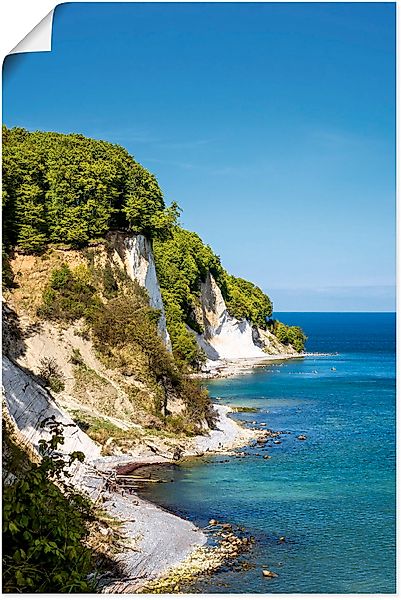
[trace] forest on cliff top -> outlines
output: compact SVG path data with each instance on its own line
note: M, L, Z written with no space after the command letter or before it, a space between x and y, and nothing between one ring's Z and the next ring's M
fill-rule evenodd
M15 249L26 254L41 254L50 243L81 249L96 240L103 239L107 232L116 228L146 236L153 244L157 271L166 310L167 321L175 356L195 368L205 359L187 325L199 333L199 325L193 317L201 282L210 270L221 290L230 314L239 319L245 318L263 329L267 327L273 308L270 298L259 288L250 282L228 274L222 266L220 259L196 234L182 229L178 223L180 210L176 202L166 206L161 189L154 175L141 165L121 146L103 141L91 139L79 134L65 134L38 131L30 132L22 128L9 129L3 125L3 276L5 285L12 284L12 274L9 268L8 255ZM295 342L299 350L303 349L302 333L282 326L277 330L285 343ZM278 327L271 320L269 327Z

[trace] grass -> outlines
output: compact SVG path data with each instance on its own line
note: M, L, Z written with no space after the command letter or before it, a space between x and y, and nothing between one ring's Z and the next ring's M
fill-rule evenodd
M111 437L117 440L135 440L140 439L141 436L139 431L135 428L124 430L105 418L94 416L79 410L71 411L76 424L90 437L102 445Z

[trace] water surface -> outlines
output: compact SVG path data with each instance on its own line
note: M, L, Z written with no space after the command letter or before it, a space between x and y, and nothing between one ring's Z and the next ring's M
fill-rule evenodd
M302 325L308 335L307 351L333 354L271 364L235 378L207 382L211 396L221 398L221 403L259 408L259 413L239 413L234 416L244 421L266 422L271 429L291 432L281 436L281 445L271 444L265 451L250 449L250 455L242 458L233 457L226 463L219 457L195 461L170 469L168 479L174 481L150 488L145 492L149 498L204 527L211 517L245 526L256 538L256 544L247 558L255 567L247 572L223 572L199 581L186 591L209 593L215 592L338 593L395 593L395 315L391 313L289 313L277 315L286 323ZM263 566L279 573L279 578L270 581L261 576ZM255 454L267 452L273 458L265 460ZM299 433L308 436L305 441L297 440ZM279 543L279 536L286 536L286 544Z

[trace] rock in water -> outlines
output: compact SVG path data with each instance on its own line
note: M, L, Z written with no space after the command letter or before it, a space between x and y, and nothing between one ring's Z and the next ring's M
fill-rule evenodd
M262 573L264 577L271 578L277 578L278 576L279 575L269 570L263 570Z

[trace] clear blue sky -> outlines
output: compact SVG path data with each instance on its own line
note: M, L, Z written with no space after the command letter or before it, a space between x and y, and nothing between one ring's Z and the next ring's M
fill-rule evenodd
M183 209L182 225L199 233L221 257L224 265L234 274L253 280L271 295L276 310L394 310L395 271L395 5L391 3L301 3L295 4L175 3L84 3L60 5L55 12L52 52L16 55L6 59L4 70L4 122L9 126L83 134L123 145L158 178L167 203L175 199Z

